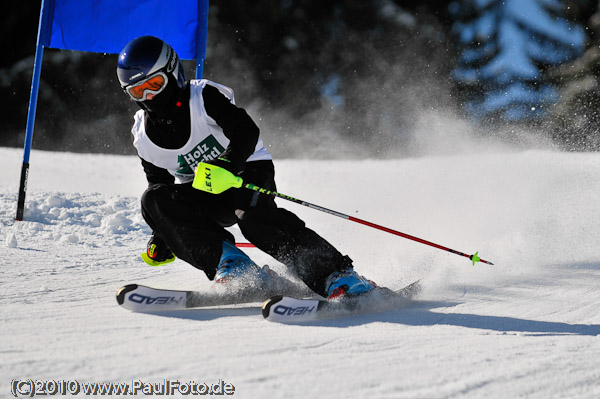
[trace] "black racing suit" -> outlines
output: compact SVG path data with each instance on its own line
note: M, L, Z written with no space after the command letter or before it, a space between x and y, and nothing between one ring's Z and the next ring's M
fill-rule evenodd
M142 159L142 163L149 185L141 200L143 217L157 236L164 240L176 256L205 272L210 280L214 278L222 250L222 241L227 240L234 242L234 236L224 228L237 224L247 240L293 270L314 291L326 297L325 279L332 273L352 266L352 261L338 252L332 245L306 226L296 215L276 205L273 197L246 189L230 189L219 195L208 193L194 189L190 184L174 184L174 178L169 172ZM247 182L276 192L273 161L244 161L254 152L259 134L259 129L245 110L234 105L213 86L206 85L202 93L206 112L222 129L230 144L220 157L229 161L224 165ZM181 148L187 141L190 133L189 85L179 99L176 106L166 118L153 117L152 113L145 112L146 135L159 147L172 149Z

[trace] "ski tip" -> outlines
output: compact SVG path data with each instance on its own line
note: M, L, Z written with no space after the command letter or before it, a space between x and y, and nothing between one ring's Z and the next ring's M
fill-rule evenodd
M318 310L322 307L322 303L327 301L314 298L298 298L283 296L274 296L265 302L262 309L263 317L268 321L284 323L290 323L301 322L316 319Z
M125 298L126 294L138 288L138 284L129 284L122 287L117 290L116 299L119 305L123 305L125 301Z
M421 282L421 280L419 279L408 285L396 292L398 294L409 299L415 298L416 297L420 295L423 289Z
M118 289L116 296L117 302L121 307L134 312L150 312L170 310L180 310L188 307L188 296L192 292L188 291L174 290L155 288L137 284L129 284Z
M279 295L280 296L276 296L272 297L264 302L262 308L262 314L265 319L268 319L270 314L271 308L274 304L280 302L283 298L283 296Z

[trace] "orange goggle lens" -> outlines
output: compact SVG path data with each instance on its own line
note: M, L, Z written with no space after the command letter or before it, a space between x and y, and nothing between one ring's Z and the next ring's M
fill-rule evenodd
M144 101L147 94L157 94L161 92L166 85L166 76L163 74L159 74L151 77L132 86L126 88L127 93L136 101Z

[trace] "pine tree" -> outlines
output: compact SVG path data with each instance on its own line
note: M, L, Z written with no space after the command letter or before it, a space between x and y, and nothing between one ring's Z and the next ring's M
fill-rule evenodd
M583 30L566 19L564 6L560 0L458 0L450 5L450 12L456 19L452 31L462 46L459 64L454 71L454 77L463 96L467 112L480 121L503 122L529 122L544 116L548 107L557 100L558 94L555 86L542 73L549 67L569 61L582 52L584 40Z

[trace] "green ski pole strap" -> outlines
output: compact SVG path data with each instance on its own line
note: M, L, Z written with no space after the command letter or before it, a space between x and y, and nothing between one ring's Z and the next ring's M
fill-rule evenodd
M199 163L196 172L192 186L196 189L214 194L219 194L231 188L238 188L242 187L243 179L235 175L226 169L207 163Z

